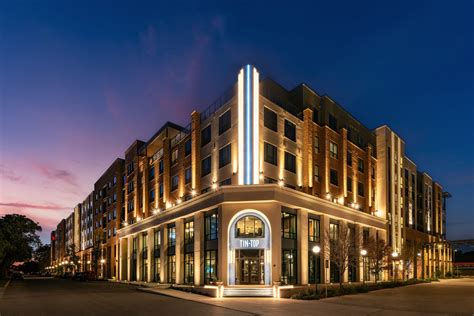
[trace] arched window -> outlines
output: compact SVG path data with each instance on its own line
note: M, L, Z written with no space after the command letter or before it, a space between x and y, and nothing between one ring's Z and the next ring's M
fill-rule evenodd
M240 219L239 219L235 226L236 238L255 238L253 237L263 238L265 229L264 224L260 219L254 216L246 216Z

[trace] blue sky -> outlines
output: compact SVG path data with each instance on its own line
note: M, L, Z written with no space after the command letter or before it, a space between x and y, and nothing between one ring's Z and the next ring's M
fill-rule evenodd
M83 200L98 177L117 156L121 156L134 139L148 139L167 119L186 126L192 109L203 109L232 85L241 66L247 63L254 64L264 77L269 76L288 88L304 82L320 93L329 95L371 129L386 123L406 141L408 156L454 196L448 203L448 238L473 238L474 216L473 208L474 168L473 130L474 116L474 1L344 2L274 2L252 1L223 2L69 1L0 1L0 213L22 212L38 220L44 226L43 241L59 220L67 215L75 204Z

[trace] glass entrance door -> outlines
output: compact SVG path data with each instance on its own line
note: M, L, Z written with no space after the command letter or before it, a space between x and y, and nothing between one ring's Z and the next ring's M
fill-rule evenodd
M263 250L236 250L237 276L237 284L264 284L264 263Z

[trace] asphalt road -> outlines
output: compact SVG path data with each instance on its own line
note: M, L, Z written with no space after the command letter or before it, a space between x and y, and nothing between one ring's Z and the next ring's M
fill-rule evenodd
M164 296L140 292L133 286L104 282L82 282L59 279L27 279L23 281L12 281L0 299L0 316L19 315L132 315L245 315L252 315L248 313L236 311L225 307L221 307Z
M104 282L79 282L58 279L28 280L22 281L13 281L0 298L0 316L19 315L150 315L253 315L257 314L274 316L281 315L289 316L312 315L396 315L474 315L474 279L457 279L376 291L364 294L351 295L314 301L304 301L287 299L277 300L269 298L226 298L221 300L192 294L193 298L188 300L141 292L133 286Z

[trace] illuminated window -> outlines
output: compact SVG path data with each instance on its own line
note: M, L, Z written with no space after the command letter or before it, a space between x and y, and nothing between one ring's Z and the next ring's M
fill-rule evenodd
M330 156L335 159L338 159L338 145L336 143L332 142L330 142Z
M320 221L317 219L308 218L308 237L309 241L314 242L319 242L320 240Z
M177 164L178 158L178 150L176 147L176 149L172 151L171 156L171 163L173 166L176 162Z
M235 225L236 238L252 238L257 237L261 238L264 237L264 223L258 218L254 216L245 216L238 221Z

